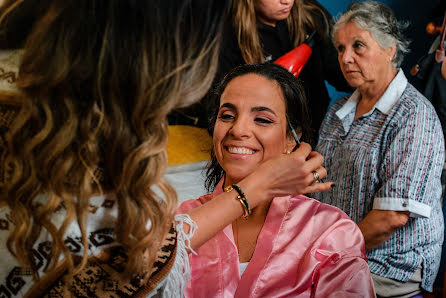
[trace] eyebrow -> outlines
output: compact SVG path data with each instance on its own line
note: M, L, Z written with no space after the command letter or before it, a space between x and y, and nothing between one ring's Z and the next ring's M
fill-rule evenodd
M276 116L276 114L274 111L267 107L263 106L257 106L252 108L251 107L251 112L257 112L266 111L271 113ZM237 108L234 104L230 103L225 103L221 105L219 109L226 108L224 107L229 108L235 110L237 110Z
M274 111L267 107L261 106L257 106L259 107L254 107L250 110L253 112L255 112L266 111L272 113L273 115L277 115L276 114Z

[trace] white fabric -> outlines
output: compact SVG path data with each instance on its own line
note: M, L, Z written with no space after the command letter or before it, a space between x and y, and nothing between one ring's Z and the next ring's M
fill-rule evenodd
M398 211L410 211L410 217L421 217L428 218L431 213L431 207L427 205L417 201L408 199L398 198L375 198L373 204L373 209L385 210Z
M207 192L204 186L205 180L204 173L206 166L207 161L201 161L203 162L198 162L175 166L169 167L166 172L165 177L168 182L173 186L177 193L178 197L178 204L186 200L193 199L201 196Z
M156 295L160 295L157 291L162 290L161 297L183 297L184 290L190 277L190 268L187 249L196 254L190 246L190 241L194 234L197 228L197 224L190 218L188 214L179 214L175 216L177 236L177 250L174 264L170 272L164 281L159 284L156 290L151 293L148 297L152 297ZM183 228L186 223L189 227L189 233L185 233Z
M240 275L243 275L245 271L248 266L249 262L242 262L244 263L240 263Z
M381 97L368 113L364 114L364 116L371 114L375 108L379 110L387 116L392 108L400 98L402 94L407 86L408 81L404 74L404 72L400 69L397 74ZM335 114L341 119L342 119L351 112L352 109L356 108L358 102L360 98L360 94L357 88L342 108L340 108Z

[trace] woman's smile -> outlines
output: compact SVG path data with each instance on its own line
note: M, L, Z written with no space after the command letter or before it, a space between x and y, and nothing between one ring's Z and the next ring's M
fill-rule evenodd
M255 153L255 151L246 147L241 147L230 146L226 147L229 152L233 154L244 155L251 155Z

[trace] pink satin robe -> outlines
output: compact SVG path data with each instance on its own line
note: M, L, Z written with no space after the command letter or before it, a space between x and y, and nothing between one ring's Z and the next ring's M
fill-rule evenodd
M196 250L197 255L189 254L191 270L191 278L185 290L185 297L337 297L375 297L373 284L365 255L364 239L357 225L341 210L301 195L274 198L271 204L263 227L259 235L254 253L244 274L240 277L239 261L233 235L232 226L228 226L214 237ZM222 192L220 184L213 193L203 196L197 199L184 202L180 205L178 212L184 213L203 204Z

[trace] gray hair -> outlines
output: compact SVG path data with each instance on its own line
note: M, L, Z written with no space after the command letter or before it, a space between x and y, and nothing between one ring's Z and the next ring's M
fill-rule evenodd
M365 1L363 2L352 2L344 13L339 18L335 24L332 31L332 39L334 43L338 30L348 23L352 22L361 29L369 31L372 36L382 48L391 48L392 46L396 46L396 51L391 63L395 68L399 68L403 60L403 57L405 53L409 52L409 41L403 36L402 31L408 26L408 22L399 22L390 8L381 3L373 1Z

